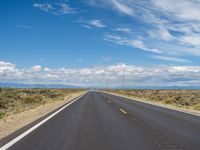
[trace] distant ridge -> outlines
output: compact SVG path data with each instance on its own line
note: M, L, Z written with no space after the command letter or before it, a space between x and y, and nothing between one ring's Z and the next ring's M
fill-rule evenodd
M30 84L16 83L0 82L0 87L16 88L82 88L79 86L68 85L56 84Z
M102 89L106 89L105 87L89 86L76 86L72 85L56 84L31 84L17 83L1 82L0 83L0 87L17 88L87 88ZM193 90L197 89L195 90L200 90L200 86L125 86L124 89L147 89L157 90L166 89L170 90L171 88L171 90L176 89L184 89ZM110 89L123 89L122 87L110 87Z

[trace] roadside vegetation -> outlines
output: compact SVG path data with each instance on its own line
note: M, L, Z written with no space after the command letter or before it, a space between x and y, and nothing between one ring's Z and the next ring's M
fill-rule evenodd
M31 108L34 108L43 104L53 102L59 100L64 100L66 96L67 96L72 93L79 92L83 91L85 89L38 89L26 89L6 88L0 88L0 119L7 115L14 114L27 110Z
M196 110L200 111L200 90L132 90L129 89L125 90L107 90L107 91L112 93L119 94L138 99L150 101L157 102L164 104L172 105L177 107L189 109Z

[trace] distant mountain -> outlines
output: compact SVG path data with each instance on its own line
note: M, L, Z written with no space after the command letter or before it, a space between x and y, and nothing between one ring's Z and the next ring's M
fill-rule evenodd
M0 82L0 87L4 87L17 88L82 88L79 86L68 85L56 84L30 84L16 83Z
M61 84L29 84L17 83L1 82L0 83L0 87L4 87L17 88L85 88L102 89L107 89L103 87L87 86L88 87L80 86L67 85ZM200 86L125 86L124 89L156 89L154 90L165 89L200 89ZM112 90L112 88L115 89L123 89L122 87L110 87Z

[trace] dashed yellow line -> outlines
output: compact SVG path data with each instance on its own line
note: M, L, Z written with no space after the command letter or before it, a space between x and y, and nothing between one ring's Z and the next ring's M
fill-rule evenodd
M127 112L121 108L119 109L122 113L127 114Z

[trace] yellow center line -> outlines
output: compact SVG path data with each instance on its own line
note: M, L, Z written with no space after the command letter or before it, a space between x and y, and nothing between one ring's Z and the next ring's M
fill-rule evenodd
M122 113L127 114L127 112L121 108L119 109Z

